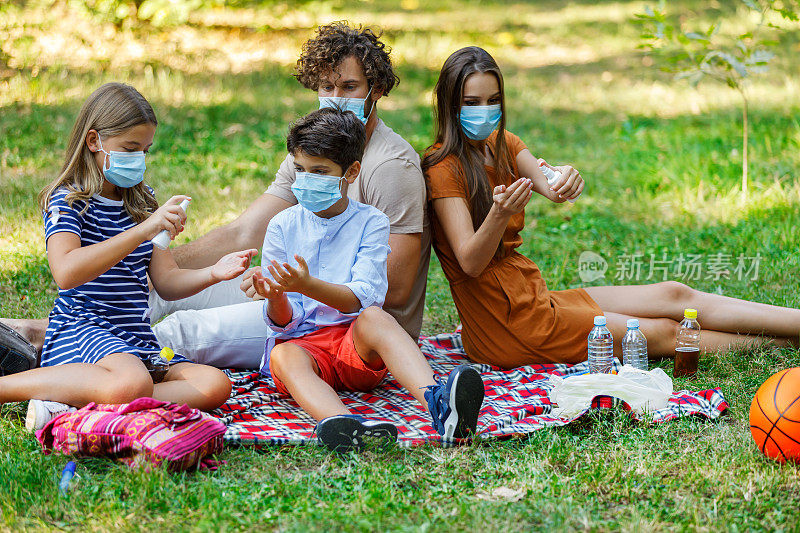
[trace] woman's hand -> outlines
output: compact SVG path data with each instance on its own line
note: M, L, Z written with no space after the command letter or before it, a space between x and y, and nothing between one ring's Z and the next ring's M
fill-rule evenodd
M569 165L564 165L555 167L545 162L542 162L548 167L554 170L561 172L562 176L554 183L549 187L550 191L549 198L556 203L561 203L567 200L571 200L575 199L580 195L584 188L585 183L579 172L573 167Z
M523 211L532 195L532 181L527 178L520 178L509 186L501 185L494 188L493 193L493 207L499 214L505 217L509 217Z
M179 204L184 200L192 198L182 195L177 195L172 197L145 220L139 226L143 232L144 240L151 240L163 230L167 230L170 236L170 240L174 239L179 233L183 231L186 220L186 214Z
M309 274L308 267L303 257L296 255L294 257L298 264L297 268L292 267L288 262L281 265L273 259L268 269L272 275L274 280L284 292L296 292L303 293L308 286L311 277Z
M213 284L221 281L233 279L240 275L249 267L250 261L257 252L256 248L248 250L231 253L224 256L214 265L210 269L210 274Z
M270 301L275 301L282 297L285 294L281 286L271 279L264 276L263 271L261 267L255 267L251 270L252 274L250 278L252 287L254 294L260 296L260 299L266 299Z

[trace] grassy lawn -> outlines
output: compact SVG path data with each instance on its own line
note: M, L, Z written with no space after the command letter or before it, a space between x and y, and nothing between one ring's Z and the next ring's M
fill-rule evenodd
M152 102L160 123L148 164L149 181L161 200L183 192L195 198L182 243L232 219L268 186L282 157L288 122L316 107L315 95L301 88L290 74L301 45L317 24L342 19L383 26L402 82L381 105L380 116L421 152L432 140L431 91L442 62L455 49L473 43L489 49L504 70L509 108L508 127L547 161L573 163L587 180L587 188L576 205L554 205L535 198L529 203L522 251L538 263L552 290L581 286L577 262L582 251L598 252L608 263L606 278L594 284L661 281L661 271L648 280L650 256L676 264L679 255L697 254L704 267L696 279L670 271L667 276L706 291L798 308L800 221L800 32L784 33L773 69L751 87L751 193L748 205L739 204L741 120L737 93L711 84L695 90L659 71L636 50L638 29L629 21L645 4L626 1L454 2L387 1L315 1L284 6L197 11L185 26L161 30L119 29L94 21L64 3L0 12L0 316L46 318L56 293L46 260L35 195L58 171L69 130L84 98L104 81L131 82ZM65 459L42 456L37 442L21 428L26 404L0 406L0 530L37 529L381 530L478 529L701 530L800 529L800 472L797 465L778 465L759 455L750 436L747 417L753 393L774 371L800 364L800 350L725 353L703 359L698 377L690 382L676 380L676 389L721 387L731 405L730 416L716 422L682 420L655 427L633 424L617 412L598 415L576 426L542 430L527 438L450 450L424 448L339 457L311 448L228 449L221 457L229 463L216 473L131 472L106 460L80 461L75 491L65 499L57 496L57 480ZM434 259L430 271L424 333L450 331L459 322L441 268ZM759 257L757 274L716 278L709 269L714 257ZM643 254L642 276L629 278L624 267L632 254ZM669 6L694 9L699 2L677 0ZM717 12L697 10L698 20L712 20ZM726 13L726 24L739 24L738 14Z

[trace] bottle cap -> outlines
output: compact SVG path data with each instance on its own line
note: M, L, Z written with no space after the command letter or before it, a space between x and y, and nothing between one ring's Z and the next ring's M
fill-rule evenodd
M594 316L594 325L597 326L605 326L607 322L605 317L604 315Z
M690 308L686 308L684 313L684 317L690 319L696 319L697 317L697 310L695 309Z
M635 319L628 319L627 322L627 327L630 329L638 329L639 327L639 320L634 318Z
M160 352L160 357L169 362L172 360L174 356L174 352L171 348L167 347L163 347Z

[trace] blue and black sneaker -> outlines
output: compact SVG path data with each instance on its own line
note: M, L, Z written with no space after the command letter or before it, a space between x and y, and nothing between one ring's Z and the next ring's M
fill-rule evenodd
M318 423L315 431L319 440L332 451L343 453L353 450L361 451L366 445L365 439L383 443L389 442L396 442L398 434L397 428L391 423L372 420L356 415L338 415L326 418Z
M433 427L438 433L448 439L456 438L461 439L476 433L478 415L484 398L484 386L483 381L479 373L469 365L460 365L450 373L446 383L441 381L436 385L428 386L424 394L433 422Z

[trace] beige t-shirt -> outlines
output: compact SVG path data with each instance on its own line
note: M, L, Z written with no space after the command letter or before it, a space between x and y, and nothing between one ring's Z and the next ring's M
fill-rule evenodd
M388 216L390 223L390 233L399 234L421 233L421 251L419 265L413 287L405 306L394 308L384 307L414 339L418 338L421 329L430 256L430 228L427 213L425 184L418 155L408 142L378 119L377 125L367 143L362 161L360 174L348 190L348 198L374 206ZM266 192L293 204L298 203L291 189L295 176L293 158L290 153L280 166L275 179Z

